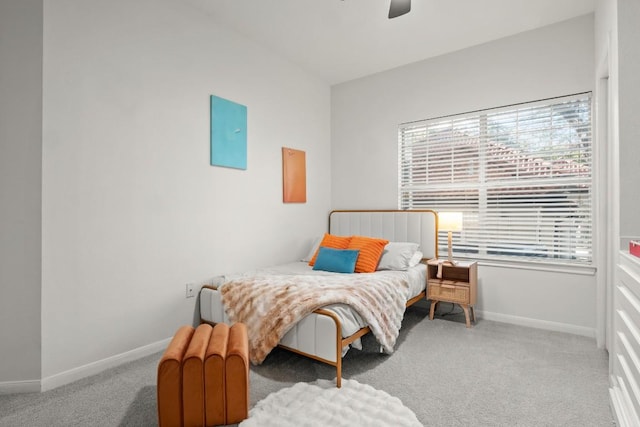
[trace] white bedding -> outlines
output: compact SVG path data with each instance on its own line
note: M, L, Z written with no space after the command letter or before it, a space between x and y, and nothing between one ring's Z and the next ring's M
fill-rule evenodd
M342 273L335 273L312 269L307 262L293 262L291 263L264 268L250 272L234 275L230 275L226 276L224 281L230 281L242 276L253 275L257 273L263 274L286 275L345 275ZM389 275L397 275L405 279L409 285L406 297L407 301L417 295L425 289L426 283L426 265L422 264L418 264L417 266L410 268L406 271L381 271L373 273L356 273L360 275L374 275L378 274ZM342 304L333 304L323 308L330 310L336 314L340 320L342 327L342 337L348 337L367 325L358 313L349 306ZM356 349L361 347L359 340L352 344Z

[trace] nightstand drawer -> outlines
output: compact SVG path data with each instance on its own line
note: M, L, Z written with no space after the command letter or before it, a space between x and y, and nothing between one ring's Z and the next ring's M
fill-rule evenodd
M454 285L450 284L434 282L429 282L428 287L428 299L445 300L451 302L469 303L469 287L467 286Z

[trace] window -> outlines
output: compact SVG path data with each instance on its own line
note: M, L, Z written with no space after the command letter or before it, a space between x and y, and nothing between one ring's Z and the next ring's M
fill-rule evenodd
M463 212L463 230L453 234L453 252L460 256L468 255L479 259L510 259L590 265L592 261L592 168L591 93L576 95L403 124L399 128L399 209L428 209ZM442 233L440 253L446 253L446 236Z

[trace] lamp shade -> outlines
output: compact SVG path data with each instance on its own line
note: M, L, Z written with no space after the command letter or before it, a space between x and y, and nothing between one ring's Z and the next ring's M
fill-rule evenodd
M462 231L463 216L462 212L438 212L438 226L439 230L446 231Z

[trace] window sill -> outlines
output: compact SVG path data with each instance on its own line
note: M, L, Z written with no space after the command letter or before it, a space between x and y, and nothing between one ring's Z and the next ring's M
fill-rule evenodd
M593 276L596 274L597 268L591 265L576 266L546 262L524 261L498 260L485 260L478 258L458 256L454 256L454 259L467 260L476 260L480 267L485 266L490 267L507 268L523 270L532 270L558 273L584 275Z

